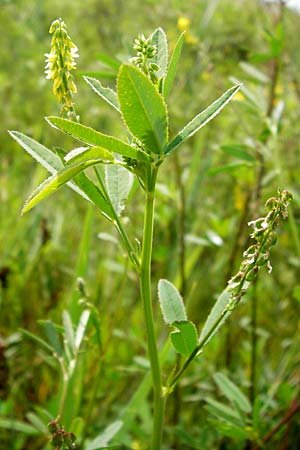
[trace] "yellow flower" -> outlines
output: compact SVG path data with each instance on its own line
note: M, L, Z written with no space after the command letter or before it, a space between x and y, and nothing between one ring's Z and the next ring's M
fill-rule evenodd
M177 25L178 29L182 32L188 29L190 25L190 19L184 16L180 16L177 21Z

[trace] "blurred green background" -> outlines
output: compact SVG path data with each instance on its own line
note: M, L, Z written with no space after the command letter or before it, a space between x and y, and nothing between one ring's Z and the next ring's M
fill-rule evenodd
M160 175L157 202L153 264L154 294L158 278L167 278L177 285L186 300L190 318L201 326L213 303L237 268L249 239L248 220L262 216L264 202L281 187L289 189L295 196L289 219L281 230L278 244L272 254L273 274L262 273L248 298L201 359L188 372L183 381L179 399L171 399L167 411L165 449L248 449L249 440L225 426L208 410L206 398L220 398L211 374L223 370L249 396L253 405L268 405L255 426L253 417L246 423L262 437L284 416L298 392L299 380L300 241L299 234L299 142L300 65L298 37L299 15L280 4L249 0L147 0L143 2L116 0L56 1L34 0L0 0L1 57L0 62L1 123L0 290L0 449L48 449L45 435L19 431L15 423L31 423L40 433L51 415L55 416L60 388L57 365L38 345L20 332L21 328L42 337L44 332L40 320L50 320L60 326L63 309L68 309L72 298L78 299L76 280L78 275L83 277L90 302L96 307L101 319L104 347L100 356L91 331L87 338L87 351L78 385L80 389L78 404L69 416L69 426L81 433L96 377L102 374L95 388L96 401L84 432L91 439L118 418L138 388L148 367L137 279L110 224L66 187L26 215L20 216L21 206L32 191L47 175L8 135L7 130L19 130L49 147L74 148L72 140L50 128L43 117L60 113L49 82L44 75L45 54L50 48L49 26L56 17L62 18L79 50L76 77L78 92L74 101L82 123L123 138L127 133L117 115L95 95L80 76L89 71L111 87L115 86L114 72L103 64L102 53L125 61L133 55L132 42L139 33L148 35L159 26L164 28L172 51L180 32L187 30L178 73L170 96L169 109L172 135L236 81L244 83L242 90L225 110L166 163ZM148 390L131 411L132 419L124 419L123 435L114 436L119 448L145 449L150 434ZM141 240L143 213L143 194L135 184L125 209L128 233ZM266 449L299 449L299 420L294 420L277 434ZM163 343L167 331L157 308L157 331ZM255 389L253 393L253 350L255 346ZM98 372L99 357L103 363Z

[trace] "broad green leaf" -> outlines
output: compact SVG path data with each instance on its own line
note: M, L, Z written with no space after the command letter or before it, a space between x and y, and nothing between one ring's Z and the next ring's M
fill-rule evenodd
M226 314L224 317L224 312L231 298L230 292L224 290L218 298L211 311L202 329L199 340L199 343L204 343L205 346L212 338L223 324L226 319Z
M112 57L102 53L98 53L97 56L97 57L100 61L103 64L118 71L119 68L121 64L117 59L113 58Z
M126 124L133 135L141 141L148 151L155 153L161 153L167 142L168 136L168 122L166 106L162 97L149 78L138 69L136 67L124 64L121 67L118 75L117 88L120 107Z
M180 294L176 288L172 283L165 279L161 279L158 284L158 294L163 317L166 323L171 325L175 322L187 321L187 317L184 305L182 298Z
M246 150L250 147L246 146L248 145L238 144L233 144L229 145L222 145L221 148L223 151L234 156L239 159L250 162L255 162L256 160L257 159Z
M90 85L94 92L95 92L104 100L118 111L120 112L120 110L118 98L116 92L110 88L102 86L101 82L95 78L83 76L84 80Z
M118 153L123 156L138 159L148 160L147 155L141 151L112 136L103 134L91 128L69 120L57 117L48 117L46 119L50 125L64 132L81 141L93 146L97 146L105 148L107 150Z
M252 408L250 403L248 399L238 387L227 377L221 373L217 373L213 376L216 383L221 391L224 395L229 400L241 411L245 413L250 413Z
M151 60L153 62L161 68L156 72L158 78L164 77L167 69L168 63L168 49L167 38L165 33L163 29L159 27L152 33L151 38L151 44L156 46L157 52Z
M35 427L24 422L19 421L11 418L0 417L0 428L6 429L15 432L19 432L23 433L27 435L35 435L40 434L40 430L39 432Z
M66 167L56 174L52 176L47 179L40 185L37 188L30 196L27 201L26 201L22 210L22 214L26 213L44 199L55 192L55 191L68 182L68 181L87 168L93 165L99 164L102 160L97 159L95 160L91 160ZM104 212L110 214L110 209L108 205L105 208Z
M166 100L171 90L173 83L177 70L178 64L180 57L184 40L184 36L185 32L183 32L178 39L178 40L172 54L167 71L167 73L165 79L163 83L163 95Z
M240 85L236 85L228 90L220 97L203 111L196 116L195 116L193 120L187 124L167 146L164 151L166 155L167 154L176 149L180 145L195 134L199 130L215 117L229 102L240 88Z
M112 423L112 424L105 428L106 429L86 446L86 450L95 450L107 448L108 444L119 431L122 427L123 426L123 422L119 420Z
M210 170L207 171L207 175L211 176L215 175L219 173L235 171L236 170L243 167L249 167L250 165L245 162L233 162L233 163L210 169Z
M71 151L64 157L65 161L69 164L76 164L82 162L86 162L90 160L94 160L98 159L103 162L108 163L115 161L114 155L109 151L100 147L93 147L89 148L84 147L78 148Z
M53 175L64 168L62 161L56 154L36 141L21 133L15 131L11 131L10 134L22 147L29 154ZM107 216L109 213L108 208L105 208L105 201L97 188L91 180L83 173L81 173L76 178L76 184L72 182L67 183L70 188L84 198L92 202L100 208L100 210L104 211Z
M118 165L110 165L105 167L105 182L107 187L107 191L110 199L115 210L118 216L120 215L124 207L124 201L128 196L132 186L133 180L133 175L129 171L122 167Z
M191 322L185 321L181 322L176 322L172 325L179 330L174 331L170 334L170 338L173 345L177 353L181 354L183 356L188 356L192 353L195 348L197 344L197 333L195 325Z
M63 351L60 339L60 337L53 322L49 320L44 320L46 321L40 321L43 327L48 341L50 345L54 351L58 356L62 356Z

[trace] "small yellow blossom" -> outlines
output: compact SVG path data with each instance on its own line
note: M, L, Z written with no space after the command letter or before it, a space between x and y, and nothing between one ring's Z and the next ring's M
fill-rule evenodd
M244 101L245 99L245 98L244 94L240 91L238 91L235 95L233 99L233 100L238 101Z
M190 19L184 16L180 16L177 21L177 25L178 29L182 32L189 29L190 23Z

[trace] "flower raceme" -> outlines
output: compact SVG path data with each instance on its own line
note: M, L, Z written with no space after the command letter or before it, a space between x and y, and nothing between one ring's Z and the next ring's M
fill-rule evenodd
M75 59L79 56L77 47L73 42L69 35L65 24L63 20L60 18L52 22L49 30L49 34L53 34L51 45L50 53L45 54L46 58L46 64L45 68L46 78L53 80L53 92L59 102L62 106L62 115L68 116L74 112L72 97L77 91L73 76L71 71L76 69L76 63Z

